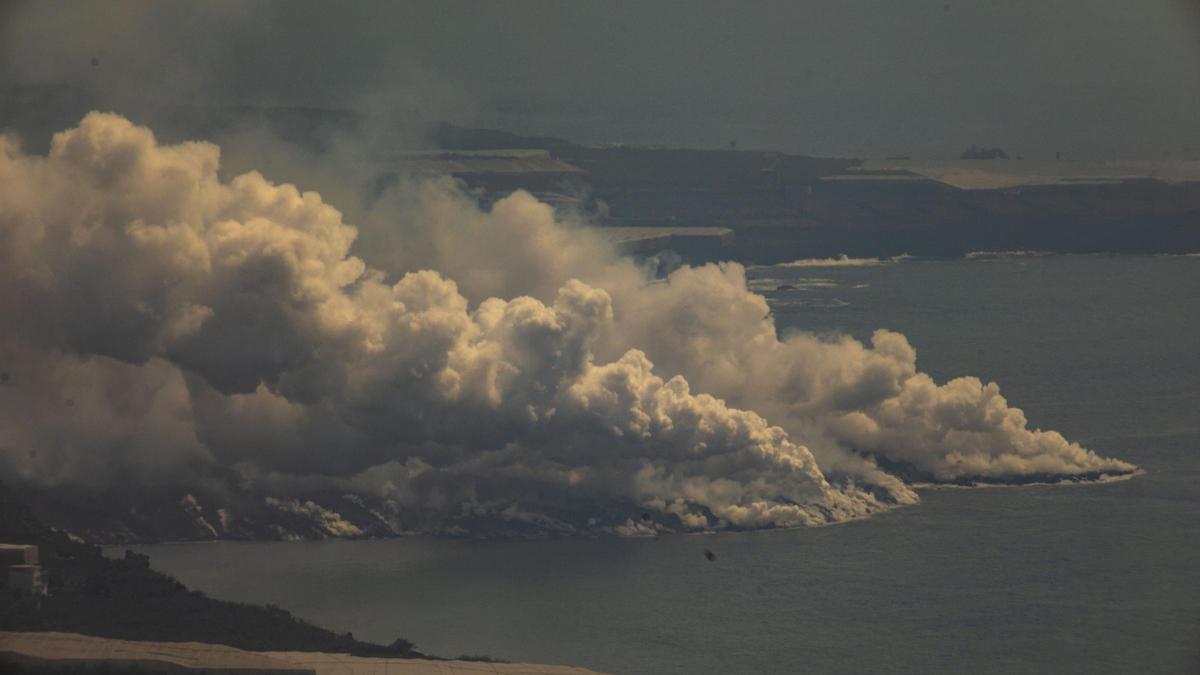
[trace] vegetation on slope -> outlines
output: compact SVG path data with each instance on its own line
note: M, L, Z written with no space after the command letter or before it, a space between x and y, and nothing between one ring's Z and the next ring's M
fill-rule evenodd
M208 642L254 651L317 651L347 653L360 656L423 657L410 642L401 638L386 646L356 640L351 633L339 634L297 618L281 608L220 601L191 590L173 578L150 569L148 557L127 552L124 559L105 558L98 547L76 541L41 524L25 505L14 500L7 489L0 485L0 542L38 544L41 564L49 575L49 597L25 599L12 592L0 592L0 630L73 632L104 637L135 640Z

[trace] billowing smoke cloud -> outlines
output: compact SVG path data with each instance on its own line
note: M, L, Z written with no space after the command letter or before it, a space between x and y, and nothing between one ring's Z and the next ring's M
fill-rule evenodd
M484 211L449 179L400 184L362 214L370 235L369 265L352 253L358 232L316 193L271 183L254 171L222 182L218 147L205 143L160 146L151 132L115 115L95 113L53 139L48 156L31 156L0 139L0 399L0 465L5 474L51 484L144 481L218 466L283 492L316 483L384 499L399 511L521 520L552 530L591 526L636 534L644 523L625 520L626 510L647 511L674 529L809 525L846 519L917 499L899 475L937 481L1035 479L1129 473L1132 465L1099 457L1053 432L1030 430L1020 410L1008 406L995 385L964 377L940 386L916 370L914 352L902 335L880 330L870 344L777 333L764 298L749 291L740 264L683 267L659 281L526 193L517 192ZM315 503L276 498L276 508L342 522Z
M546 296L572 275L610 291L616 314L594 349L602 358L614 359L633 346L647 354L659 372L682 375L697 389L721 397L736 407L755 410L810 446L826 473L848 471L890 488L895 499L907 491L897 481L860 460L875 456L917 478L932 481L1003 481L1130 472L1134 467L1119 461L1101 459L1053 431L1029 430L1021 410L1009 407L996 386L967 376L939 386L916 368L916 354L902 334L878 330L869 347L847 337L832 341L801 332L780 338L764 297L749 290L743 267L735 263L682 268L660 281L649 281L644 271L614 255L585 231L556 222L553 210L526 195L516 194L485 213L446 181L410 189L402 185L391 201L396 210L383 209L367 216L407 228L402 239L415 245L397 249L392 263L402 269L428 264L459 280L463 294L475 303L493 294Z

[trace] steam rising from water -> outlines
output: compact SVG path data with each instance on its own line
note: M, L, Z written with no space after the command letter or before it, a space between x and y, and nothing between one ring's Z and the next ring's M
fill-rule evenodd
M139 484L223 467L282 496L318 485L382 499L400 511L519 520L557 531L593 527L635 534L639 526L612 504L652 513L674 530L809 525L855 517L918 499L897 473L932 481L1014 481L1129 473L1134 466L1098 456L1052 431L1030 430L1021 411L1008 405L996 385L965 377L939 385L917 370L915 353L902 334L879 330L868 344L801 333L779 337L764 298L748 289L743 267L734 263L681 268L659 281L525 192L517 192L484 211L450 179L401 184L385 194L368 216L391 229L371 232L370 266L351 252L358 231L316 193L273 183L255 172L220 181L218 147L205 143L159 146L151 132L115 115L91 113L76 128L55 135L48 157L30 156L0 139L0 371L0 466L3 474L46 483ZM321 508L283 499L292 511Z

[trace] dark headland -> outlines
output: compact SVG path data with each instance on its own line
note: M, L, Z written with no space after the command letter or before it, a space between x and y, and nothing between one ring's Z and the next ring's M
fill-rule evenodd
M254 651L322 651L381 657L427 658L401 637L387 646L358 641L350 633L337 633L298 619L282 608L218 601L150 568L148 557L127 552L124 558L105 558L98 546L78 540L43 524L24 504L14 499L7 487L0 485L0 542L37 545L48 583L47 594L39 598L8 591L0 593L0 630L74 632L102 637L145 640L210 642Z

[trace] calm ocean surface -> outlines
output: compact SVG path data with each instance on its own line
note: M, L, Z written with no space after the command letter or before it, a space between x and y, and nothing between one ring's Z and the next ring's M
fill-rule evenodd
M1033 426L1056 429L1100 453L1136 462L1146 475L1109 485L925 490L922 504L858 522L817 529L626 540L614 538L519 542L412 540L177 544L139 547L158 568L215 597L282 606L316 623L384 643L402 635L427 652L442 655L485 654L504 659L581 665L614 673L1200 673L1200 257L1054 256L947 262L910 261L869 267L755 269L749 273L764 291L787 283L797 290L768 291L781 328L848 333L863 339L880 326L904 332L918 351L918 366L939 380L968 373L998 382L1009 401L1025 410Z

